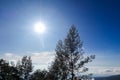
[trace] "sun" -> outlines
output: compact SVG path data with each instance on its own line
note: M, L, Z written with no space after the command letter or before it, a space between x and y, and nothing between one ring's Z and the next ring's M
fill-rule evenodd
M36 33L40 33L41 34L45 32L46 28L45 29L45 24L41 22L37 22L36 24L35 22L34 29Z

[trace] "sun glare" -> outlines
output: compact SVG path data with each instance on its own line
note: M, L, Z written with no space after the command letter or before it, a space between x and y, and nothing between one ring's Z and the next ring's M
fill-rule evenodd
M39 22L35 24L34 27L35 32L40 33L41 34L45 32L45 27L44 23L40 22Z

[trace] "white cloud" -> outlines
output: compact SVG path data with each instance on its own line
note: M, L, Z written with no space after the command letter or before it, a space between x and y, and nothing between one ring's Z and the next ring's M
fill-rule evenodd
M10 63L15 62L13 63L16 64L19 59L20 61L21 57L22 56L16 55L13 53L6 53L0 58L2 58L6 60ZM10 64L10 65L11 65L12 64Z
M34 68L34 70L39 69L48 69L48 66L50 66L52 61L54 60L55 52L53 51L47 51L43 52L32 52L26 53L27 56L31 56L32 61ZM89 69L88 73L93 73L93 75L102 76L115 75L120 73L120 67L113 67L107 66L103 64L102 65L102 61L104 63L102 60L101 63L100 62L98 58L98 60L96 59L95 58L96 62L93 60L92 64L94 65L87 65L86 67L90 68ZM22 58L25 54L23 56L21 53L21 55L13 53L5 53L2 57L3 59L8 60L11 62L12 61L16 63L16 62ZM101 64L101 65L100 67L98 64L98 63Z
M22 57L18 55L16 55L13 53L5 53L3 57L5 60L9 60L10 62L10 60L15 61L13 60L18 60Z
M50 65L54 58L54 52L41 52L37 53L32 53L31 57L34 65L35 65L35 68L41 68L44 69L42 68L48 69L46 68Z
M47 51L43 52L29 52L29 54L27 53L26 52L26 56L31 56L32 62L35 70L36 69L47 69L48 67L48 65L49 67L54 58L54 52L52 51L49 52ZM9 61L10 63L13 62L16 64L18 60L20 60L25 54L20 56L20 55L12 53L6 53L1 57L4 59Z
M95 75L99 76L103 76L116 75L120 74L120 67L107 67L109 66L104 67L96 66L92 67L93 66L89 67L89 72L93 73Z

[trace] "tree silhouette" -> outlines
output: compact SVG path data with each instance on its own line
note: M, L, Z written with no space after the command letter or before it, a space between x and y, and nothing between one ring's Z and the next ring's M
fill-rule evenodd
M63 80L67 79L68 69L67 62L66 58L67 60L67 56L64 49L63 42L60 40L59 40L55 50L56 52L55 59L51 66L51 69L50 67L49 71L52 75L54 77L51 77L55 79L53 80L60 80L58 79Z
M9 66L9 64L6 60L0 59L0 80L19 80L18 71L14 66Z
M19 73L19 76L21 80L24 79L25 80L29 80L30 74L31 71L32 73L32 62L31 57L24 56L21 61L22 62L18 61L16 66Z
M80 75L80 70L82 73L88 71L88 67L87 69L84 65L85 65L85 63L91 62L95 57L95 55L92 55L88 57L84 58L83 53L84 55L83 47L83 43L80 39L79 33L78 32L75 26L73 25L72 24L71 28L70 28L66 38L62 41L60 40L57 45L56 48L56 54L55 59L50 69L51 69L50 72L53 73L51 74L57 78L54 80L65 80L69 79L72 80L77 76L76 74L78 71Z

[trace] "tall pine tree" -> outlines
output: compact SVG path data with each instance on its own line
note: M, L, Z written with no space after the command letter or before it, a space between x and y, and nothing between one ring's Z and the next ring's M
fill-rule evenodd
M75 26L73 25L72 24L71 28L70 28L66 38L64 39L66 40L61 41L61 40L59 41L56 47L56 51L55 49L56 53L55 60L52 65L51 67L52 73L53 75L57 77L57 79L55 80L65 80L69 79L70 80L74 80L75 77L79 77L75 74L78 72L79 72L78 74L80 74L80 71L83 72L85 72L89 69L84 66L85 64L86 63L91 62L95 57L96 56L92 55L88 57L84 58L83 53L84 55L83 47L83 43L80 39L79 33L78 32Z

